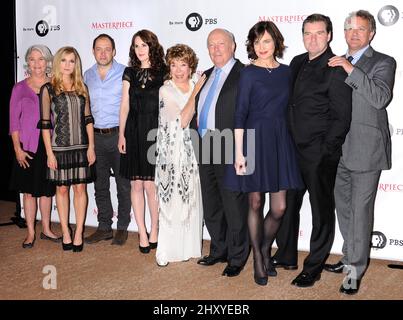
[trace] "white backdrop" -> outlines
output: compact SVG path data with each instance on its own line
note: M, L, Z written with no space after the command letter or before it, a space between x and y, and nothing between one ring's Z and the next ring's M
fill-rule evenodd
M348 0L328 1L306 0L288 0L278 1L256 0L250 6L248 2L232 0L150 0L146 1L134 0L117 0L112 2L108 0L16 0L16 22L18 65L18 80L22 80L26 75L23 68L26 49L30 46L38 43L46 45L55 53L59 47L69 45L74 46L81 55L84 70L88 69L94 62L92 54L92 41L99 33L107 33L115 39L117 51L116 60L127 65L129 48L132 35L140 29L149 29L156 33L165 50L176 43L185 43L192 47L200 58L198 71L200 73L211 66L206 46L207 35L213 29L218 27L225 28L233 32L237 41L236 57L244 63L248 62L244 43L249 29L259 20L270 20L276 23L284 36L287 48L282 62L288 64L294 56L305 51L302 41L301 31L302 21L310 14L317 12L330 16L333 23L334 34L331 46L334 52L339 55L346 53L346 46L343 33L343 22L349 12L361 9L369 10L377 19L377 33L372 44L375 49L393 56L397 61L397 69L393 100L388 109L393 149L392 170L382 172L377 200L372 252L370 257L403 261L403 212L402 208L403 184L403 126L402 95L402 71L403 53L400 41L403 29L403 4L398 0ZM306 195L301 213L299 249L309 251L309 241L311 230L311 219L309 201ZM97 212L93 194L93 184L88 185L89 203L86 224L97 226ZM342 238L336 225L336 238L332 249L332 253L341 253ZM115 210L117 207L115 179L111 179L111 190ZM132 221L128 230L138 230L132 214ZM55 205L51 220L58 221ZM209 240L208 229L204 228L204 238ZM74 223L73 211L69 220ZM148 226L150 222L147 211L146 219ZM116 228L116 217L112 227Z

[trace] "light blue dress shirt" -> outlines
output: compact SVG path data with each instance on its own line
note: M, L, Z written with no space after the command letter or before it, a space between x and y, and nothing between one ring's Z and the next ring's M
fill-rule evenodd
M215 113L217 100L223 85L225 82L230 72L236 61L234 58L232 58L221 68L222 72L221 71L219 82L218 82L214 97L213 97L207 120L207 129L214 130L216 129L215 124ZM202 108L210 88L214 80L215 69L215 66L211 74L211 75L207 81L200 94L198 105L198 117L200 116L201 108Z
M84 80L89 90L91 111L94 118L94 127L102 129L115 127L119 126L119 116L122 93L122 77L125 67L125 66L113 60L112 66L103 80L100 77L97 68L97 64L95 64L84 73Z
M352 55L353 59L351 62L352 65L355 65L364 53L369 47L369 45L367 45L367 46L361 49ZM347 51L346 56L346 57L350 56L350 55Z

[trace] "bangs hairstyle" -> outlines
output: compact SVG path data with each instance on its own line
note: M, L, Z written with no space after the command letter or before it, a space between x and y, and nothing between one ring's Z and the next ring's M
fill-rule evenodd
M32 52L34 51L38 51L46 61L46 68L45 72L48 77L52 76L51 75L52 67L53 56L50 50L47 46L39 44L35 44L35 45L30 46L27 50L25 54L25 60L26 64L24 65L24 69L26 70L29 75L31 75L32 71L30 69L28 65L28 61Z
M198 59L193 49L188 46L184 44L178 44L176 45L171 47L167 50L166 59L168 67L170 69L170 65L173 60L178 60L183 61L188 64L189 68L191 69L191 73L192 75L196 72L198 64Z
M165 69L164 52L163 48L160 44L157 36L152 32L144 29L137 32L133 35L129 52L129 56L130 58L129 62L129 66L141 68L141 62L137 57L135 51L135 38L138 37L149 46L149 58L151 66L151 71L150 69L152 75L158 72L162 69Z
M267 31L270 36L271 36L273 40L275 45L275 49L273 54L274 58L282 58L285 48L284 42L284 38L280 31L274 23L270 21L260 21L253 26L249 31L246 43L247 52L249 60L255 60L258 58L255 51L254 46L255 41L258 41L264 34Z
M78 95L81 95L88 99L88 95L86 87L84 83L82 75L81 60L79 55L76 49L70 46L66 46L59 49L54 56L52 72L53 76L51 82L51 84L57 95L61 94L66 89L63 87L62 74L60 68L61 60L67 55L73 53L75 57L75 65L73 73L71 75L72 80L74 89Z

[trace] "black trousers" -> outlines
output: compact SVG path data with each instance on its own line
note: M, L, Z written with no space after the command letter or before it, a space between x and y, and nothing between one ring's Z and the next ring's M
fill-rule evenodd
M211 238L210 255L217 257L226 257L230 266L243 266L246 262L250 251L247 219L248 211L248 200L247 193L235 192L225 189L223 184L226 167L224 163L224 146L219 144L214 144L212 139L215 133L208 132L202 140L202 146L199 159L200 166L199 167L202 193L204 220ZM217 156L217 148L221 148L222 161L214 161L214 156ZM202 149L210 151L208 158L203 160L203 153ZM205 145L207 139L211 139L210 144Z
M287 191L287 207L276 240L278 248L274 258L282 263L297 264L300 212L305 192L308 191L312 215L312 228L310 242L310 252L304 262L303 270L312 274L320 273L333 245L335 226L335 213L334 190L335 180L339 156L334 154L332 157L319 157L315 159L306 159L299 155L299 162L302 175L306 188L302 190L291 190Z
M118 132L105 134L94 133L96 160L95 166L96 170L96 179L94 183L95 193L95 199L98 210L98 229L106 231L111 230L113 214L114 214L111 200L110 189L110 170L112 169L114 173L117 189L118 206L117 210L118 214L117 230L126 230L130 222L131 201L130 196L130 180L124 178L119 175L120 158L120 154L117 146L118 142Z

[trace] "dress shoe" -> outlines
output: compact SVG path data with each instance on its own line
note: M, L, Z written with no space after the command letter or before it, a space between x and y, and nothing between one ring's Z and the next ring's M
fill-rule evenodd
M335 273L342 273L345 266L346 266L343 262L339 261L338 263L334 264L325 264L324 266L324 270Z
M40 234L40 239L44 240L48 240L53 242L58 243L62 241L62 237L53 238L48 236L42 232Z
M112 242L110 243L113 245L123 245L125 244L128 237L128 231L126 230L117 230L114 237Z
M313 286L316 281L320 280L321 276L321 274L319 273L315 275L311 274L308 273L303 271L290 283L298 287L309 287Z
M161 267L165 267L168 266L169 262L165 262L159 261L157 259L157 266Z
M83 242L79 245L75 245L73 244L72 248L73 252L81 252L83 250L84 242Z
M206 266L210 266L220 262L226 262L226 258L222 257L216 257L209 255L207 255L197 261L197 265L198 264Z
M254 279L255 283L261 286L266 286L268 282L268 276L260 277L256 277L258 276L254 275Z
M62 247L63 251L68 251L73 249L73 242L67 243L67 244L62 242Z
M113 238L113 232L112 230L106 231L98 229L95 232L89 236L84 238L84 242L88 244L91 244L96 243L102 240L109 240Z
M239 275L243 268L244 267L237 266L233 266L227 265L222 274L223 276L234 277Z
M344 294L351 295L358 293L360 286L360 282L362 281L358 279L354 279L347 277L346 277L343 282L339 290L339 292Z
M150 248L152 249L156 249L158 245L158 242L149 242Z
M286 270L294 270L298 269L298 265L296 264L290 264L278 261L277 259L273 258L272 258L271 262L273 267L276 268L282 268Z
M34 248L33 247L36 239L35 235L33 241L29 243L25 243L25 240L22 244L22 247L25 249L29 248L28 249Z

